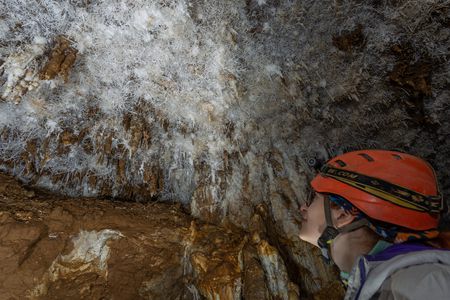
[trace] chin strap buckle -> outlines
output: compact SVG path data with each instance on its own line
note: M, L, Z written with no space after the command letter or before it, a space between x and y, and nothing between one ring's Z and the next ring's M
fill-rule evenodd
M330 250L330 245L331 243L336 237L340 233L339 230L333 227L329 226L327 226L321 235L318 240L318 244L321 250L323 258L324 258L327 264L331 264L332 262Z
M333 227L329 226L327 226L323 232L318 240L318 243L320 247L329 247L331 242L339 235L340 231L337 229Z

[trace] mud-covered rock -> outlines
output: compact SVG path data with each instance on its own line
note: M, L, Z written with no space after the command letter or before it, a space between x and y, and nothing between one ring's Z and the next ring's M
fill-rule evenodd
M0 294L7 299L75 299L84 298L95 299L106 298L135 299L260 299L297 299L301 293L296 285L290 281L282 258L276 249L265 240L258 239L257 243L243 231L231 225L221 227L196 220L185 213L178 204L141 204L89 199L63 199L37 191L32 199L27 196L28 192L8 177L0 174L0 256L5 259L0 260Z

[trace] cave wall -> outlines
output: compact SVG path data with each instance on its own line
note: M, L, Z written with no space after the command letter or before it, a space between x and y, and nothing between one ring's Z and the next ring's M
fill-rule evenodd
M67 195L115 198L124 200L180 202L196 217L211 223L231 223L251 232L256 227L283 252L284 259L295 265L289 274L297 284L303 284L298 274L303 270L321 286L319 276L328 276L325 282L335 279L324 265L312 258L310 249L298 240L298 206L304 201L309 181L318 167L329 158L348 150L367 148L395 149L422 156L436 168L444 195L448 197L450 188L449 105L449 9L447 1L193 1L172 0L150 1L38 1L32 5L23 1L10 0L0 2L0 169L31 185Z
M0 174L0 299L176 299L180 300L219 299L312 299L307 285L301 289L289 279L286 266L277 249L269 244L262 236L257 238L234 226L219 226L205 223L188 215L179 204L147 202L143 203L103 200L92 198L67 198L20 186L13 178ZM317 295L327 295L326 299L341 299L343 288L336 283L319 289ZM319 296L313 299L325 299Z

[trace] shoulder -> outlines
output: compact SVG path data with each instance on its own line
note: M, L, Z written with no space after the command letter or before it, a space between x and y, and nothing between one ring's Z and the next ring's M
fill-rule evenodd
M414 265L397 270L394 272L385 280L377 293L377 299L444 299L448 299L450 292L450 265L442 264L437 262L435 263L429 263Z
M347 293L347 299L370 299L381 291L381 287L387 292L397 287L402 291L402 283L413 285L430 281L438 286L445 282L449 282L450 278L450 251L438 250L429 247L423 248L411 248L411 244L402 246L394 246L378 255L361 257L352 273L353 277L350 281L352 286L353 293ZM408 247L407 252L405 246Z

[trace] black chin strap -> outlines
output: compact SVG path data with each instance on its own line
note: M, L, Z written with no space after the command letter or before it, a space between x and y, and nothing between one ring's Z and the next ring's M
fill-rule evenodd
M322 233L318 240L318 244L321 250L322 255L327 263L331 265L331 252L330 248L332 242L339 234L353 231L369 224L368 219L361 219L340 228L336 228L333 224L331 213L331 209L330 200L326 194L324 201L324 210L326 223L326 227Z

